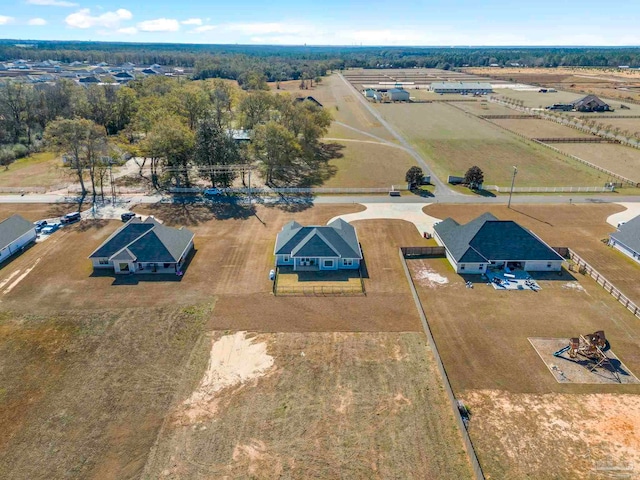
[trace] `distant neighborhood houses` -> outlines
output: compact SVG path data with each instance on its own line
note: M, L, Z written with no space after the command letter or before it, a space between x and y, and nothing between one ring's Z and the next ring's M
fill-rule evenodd
M112 66L105 62L94 64L76 61L67 63L52 60L38 61L33 61L19 59L0 63L0 79L11 78L17 81L36 84L53 83L59 79L69 79L75 81L81 85L99 84L118 85L125 84L133 80L150 76L162 75L167 76L181 76L187 73L184 68L165 67L156 63L152 65L137 65L131 62L127 62Z

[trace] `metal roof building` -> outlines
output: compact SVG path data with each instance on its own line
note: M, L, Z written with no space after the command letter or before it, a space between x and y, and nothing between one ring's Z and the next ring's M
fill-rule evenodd
M493 89L491 83L481 82L435 82L430 85L430 90L436 93L469 93L473 94L477 93L481 94L492 93Z

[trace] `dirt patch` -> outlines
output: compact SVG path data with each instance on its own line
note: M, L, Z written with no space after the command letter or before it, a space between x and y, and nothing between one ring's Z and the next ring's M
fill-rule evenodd
M200 478L365 478L374 480L392 478L427 478L448 479L471 478L471 474L449 404L441 387L434 359L421 333L277 333L257 335L252 345L267 345L266 353L274 362L269 374L244 383L241 388L225 388L217 392L217 414L202 419L197 425L166 424L148 461L143 478L162 478L186 480ZM241 342L244 346L251 335L235 334L230 337L244 338Z
M412 277L422 286L430 288L436 288L445 285L449 283L449 279L429 267L425 261L418 260L414 262L411 262Z
M640 405L636 395L599 394L595 395L544 394L540 395L516 394L494 390L467 391L462 398L473 413L469 430L475 446L479 453L483 469L489 478L529 479L620 478L637 478L640 471Z
M183 411L179 412L178 416L184 418L187 423L195 423L216 413L216 394L223 389L236 387L266 374L273 365L273 357L267 354L267 348L266 344L247 337L245 332L238 332L232 335L226 335L217 340L212 339L210 358L207 368L197 388L183 404Z

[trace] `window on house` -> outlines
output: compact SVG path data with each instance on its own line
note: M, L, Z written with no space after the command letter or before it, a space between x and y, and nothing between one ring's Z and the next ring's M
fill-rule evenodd
M289 260L290 260L288 255L286 255L283 257L283 261L285 262L289 262Z
M465 264L461 264L460 266L460 270L465 270Z
M483 270L484 268L484 264L480 264L479 266L479 270Z
M343 259L343 265L346 266L352 266L353 264L353 259Z
M109 260L107 259L99 259L99 264L102 265L107 265L109 264Z
M547 264L547 268L551 268L552 265L551 262L548 262Z
M324 267L333 267L333 260L324 260Z

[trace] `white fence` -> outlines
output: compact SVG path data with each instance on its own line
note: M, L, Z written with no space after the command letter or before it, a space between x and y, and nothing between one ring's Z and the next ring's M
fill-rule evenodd
M380 187L348 188L337 188L319 187L301 188L293 187L271 188L267 187L253 188L232 187L218 189L220 192L228 194L248 194L255 195L262 194L266 195L273 194L311 194L332 193L336 194L347 193L387 193L391 190L402 191L407 191L407 185L402 186ZM169 193L194 193L199 194L204 193L205 189L198 187L173 187L169 189Z
M613 186L609 187L600 187L596 186L592 187L585 187L570 186L566 187L513 187L513 193L602 193L615 191L614 190ZM511 187L502 187L494 185L485 185L484 189L488 191L505 192L507 193L511 191Z

